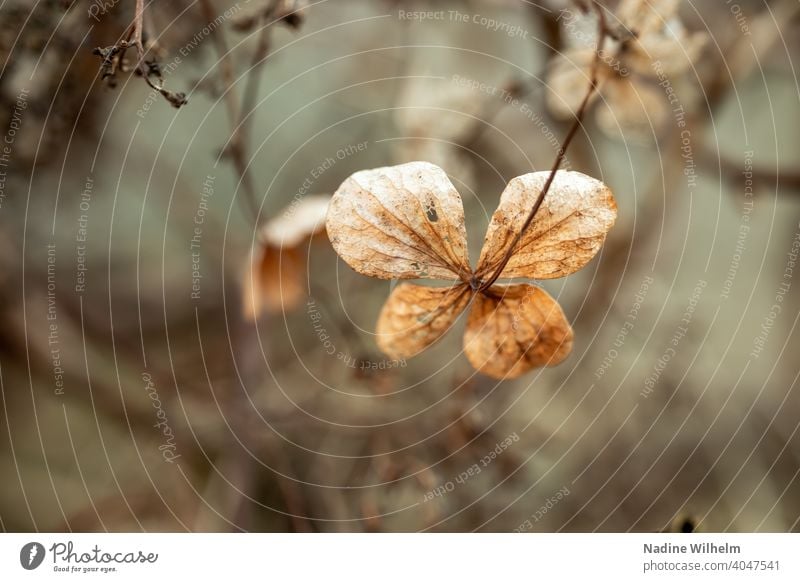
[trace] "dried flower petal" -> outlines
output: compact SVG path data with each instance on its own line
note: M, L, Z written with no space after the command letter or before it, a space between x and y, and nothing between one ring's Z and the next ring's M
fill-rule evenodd
M679 20L671 20L661 32L650 34L636 40L635 49L626 56L626 63L635 71L645 76L654 77L653 63L658 62L660 71L667 75L675 75L687 71L698 59L709 38L707 34L702 32L688 33Z
M597 71L598 89L592 99L603 96L608 106L600 115L598 121L603 130L618 136L617 126L636 134L650 133L650 125L657 128L667 118L664 94L658 100L651 98L655 92L647 82L663 74L669 76L685 72L696 62L709 37L705 32L688 33L677 15L679 0L621 0L616 11L618 28L616 39L609 39L601 53L596 54L594 48L574 48L553 59L549 67L547 101L548 108L558 117L567 118L574 116L584 96L584 89L589 81L595 57L599 58ZM635 89L643 96L637 97Z
M279 215L265 224L261 232L261 240L276 247L293 247L300 244L310 237L324 230L327 213L331 199L331 195L318 194L305 196L289 206Z
M482 373L497 379L515 378L536 367L556 365L565 359L572 349L573 332L557 302L541 288L527 284L493 286L489 291L491 296L480 294L476 297L469 313L464 340L465 354L472 365Z
M445 143L458 140L473 128L477 117L481 114L484 103L469 85L454 82L451 78L436 77L433 73L426 75L424 68L420 74L407 80L401 90L393 117L398 128L403 135L415 138L441 140Z
M273 312L287 311L297 307L306 293L306 253L302 246L324 231L326 214L331 197L327 195L309 195L288 206L280 215L266 223L259 234L259 239L251 252L250 266L243 280L243 312L246 319L255 319L263 312Z
M630 31L640 38L663 29L665 22L673 17L676 13L680 0L622 0L616 10L616 15L620 22Z
M377 323L377 343L381 350L389 356L395 358L405 358L413 356L424 350L446 332L466 306L471 294L469 288L462 284L451 287L429 287L406 283L395 288L384 305Z
M341 258L360 274L384 279L402 279L425 278L452 280L470 272L467 255L466 234L463 208L460 196L442 169L428 162L412 162L406 164L358 172L349 177L334 194L327 218L327 229L332 245Z
M546 99L548 107L553 114L562 119L574 118L584 97L586 90L591 78L591 66L595 56L595 49L573 49L552 59L548 69L548 81ZM601 87L611 77L613 72L610 67L601 62L598 71L598 83ZM596 91L591 97L591 101L596 100L599 95Z
M668 103L658 87L641 83L633 83L628 79L620 79L606 85L605 92L607 99L606 103L600 106L597 112L597 123L602 130L612 136L619 136L620 132L624 130L626 138L651 138L666 121L669 114Z
M305 255L300 249L294 248L279 249L270 245L263 245L253 249L250 266L243 280L243 313L246 319L254 320L264 312L276 313L296 308L306 293L305 279L306 273Z
M515 247L514 253L500 274L500 278L517 278L548 279L566 276L583 267L599 250L616 218L616 204L609 188L600 181L579 172L559 170L536 216ZM526 174L511 180L501 196L500 203L490 222L476 273L478 277L484 278L498 267L523 225L549 174L545 171Z

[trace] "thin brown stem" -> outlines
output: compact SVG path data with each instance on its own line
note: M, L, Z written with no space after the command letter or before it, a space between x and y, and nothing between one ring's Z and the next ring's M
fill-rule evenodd
M239 119L234 131L232 140L238 143L244 149L249 141L248 126L244 119L254 111L259 87L261 69L270 51L271 45L271 25L268 21L273 15L275 4L273 3L269 9L262 16L263 25L260 32L258 43L254 52L242 101L239 111ZM251 185L246 191L249 198L249 203L255 219L258 223L259 210L253 189Z
M584 115L590 100L597 88L600 57L608 31L603 7L595 0L591 4L598 16L598 41L593 61L591 67L589 87L575 115L575 119L559 149L547 179L524 223L513 239L503 258L494 271L490 278L481 284L478 290L483 293L494 284L511 258L520 240L534 219L544 200L554 180L556 173L564 160L567 149L581 126Z
M136 0L133 33L133 41L137 49L137 56L138 58L137 67L142 67L144 60L143 32L144 22L144 0Z
M226 88L223 95L230 124L234 129L227 145L226 152L229 156L239 177L251 211L255 218L258 214L254 186L250 178L246 153L246 145L242 139L242 133L235 129L241 124L240 107L238 96L235 90L234 65L228 45L222 30L218 30L213 36L214 45L220 61L220 74ZM205 18L209 21L215 20L215 12L211 0L200 0L200 5Z
M128 49L135 46L136 54L136 63L132 70L144 79L148 86L159 93L174 107L179 108L187 103L185 94L181 92L172 92L164 87L164 80L156 59L146 60L147 47L145 45L144 18L145 12L144 0L136 0L134 18L123 34L124 39L113 45L105 48L98 47L94 49L93 53L101 57L102 61L101 69L102 77L111 87L116 86L116 76L118 72L126 72L130 70L125 65L125 59ZM155 77L157 82L152 81Z
M274 3L259 17L263 24L252 59L246 86L240 102L237 94L234 90L234 67L228 45L221 30L214 35L215 47L220 59L221 76L226 87L224 95L229 121L233 129L225 151L230 157L239 176L247 203L248 208L257 224L260 211L254 185L249 170L249 164L247 159L248 129L246 118L253 112L258 92L260 77L259 73L269 53L271 46L271 25L268 21L274 14L275 5ZM205 16L209 20L214 20L214 12L211 0L199 0Z
M136 49L136 63L134 70L139 72L140 74L153 89L160 90L160 87L156 87L149 78L149 72L145 63L144 30L144 0L136 0L134 18L128 39L133 44Z

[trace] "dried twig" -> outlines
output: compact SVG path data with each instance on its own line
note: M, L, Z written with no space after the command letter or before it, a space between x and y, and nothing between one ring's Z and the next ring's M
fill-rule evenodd
M566 151L578 130L582 125L582 120L590 100L597 88L600 57L608 31L604 9L598 2L594 0L592 6L598 16L598 40L594 58L591 67L589 87L575 115L575 120L569 130L557 154L549 175L522 227L517 233L502 260L488 280L481 282L475 282L480 292L485 292L494 284L513 255L517 245L535 217L545 198L559 168L564 160Z
M154 59L147 60L146 55L144 24L144 0L136 0L134 20L128 28L124 39L118 43L105 48L97 47L92 52L101 57L101 77L112 87L116 85L116 74L120 71L127 72L125 65L125 56L128 50L132 45L136 50L136 65L132 70L144 79L148 86L159 93L174 107L179 108L187 103L186 95L182 92L172 92L164 87L164 79L158 62Z
M259 86L261 69L269 53L271 45L271 23L266 21L272 16L276 5L272 3L262 15L263 26L260 31L258 42L252 58L247 82L239 111L239 118L231 138L231 144L235 144L243 152L249 140L249 125L244 121L254 110ZM257 223L258 221L259 211L253 187L249 185L245 191L248 196L248 201Z
M214 45L219 57L220 71L224 86L223 95L227 110L229 122L234 129L230 138L224 149L224 153L230 158L240 179L241 184L249 203L250 209L255 218L258 214L255 191L249 173L245 145L236 129L241 123L239 98L235 90L234 63L223 30L218 30L213 36ZM200 6L206 19L212 21L215 17L214 9L211 0L200 0Z
M287 15L283 15L278 8L281 3L272 1L256 18L262 25L257 44L252 57L247 82L241 101L234 89L234 67L227 43L221 30L215 36L215 44L220 60L221 72L225 87L224 95L227 106L229 121L233 129L230 137L222 152L230 158L239 176L249 209L255 221L259 222L260 210L253 182L249 170L249 163L247 158L248 130L247 118L252 114L255 108L260 79L260 71L269 54L271 43L271 19L284 21L295 27L294 20L287 20ZM214 19L213 7L210 0L201 0L200 4L207 19Z

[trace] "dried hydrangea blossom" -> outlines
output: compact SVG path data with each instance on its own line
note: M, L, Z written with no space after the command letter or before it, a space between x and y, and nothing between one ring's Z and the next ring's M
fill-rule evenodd
M391 358L407 358L420 353L442 336L471 302L463 351L474 368L494 378L514 378L536 367L558 364L571 352L573 332L558 303L541 288L531 284L493 284L497 278L551 279L566 276L585 266L601 247L616 218L616 204L610 190L602 182L578 172L559 171L531 224L521 231L551 172L534 172L515 178L507 185L489 225L477 267L473 272L468 261L465 220L461 198L442 168L426 162L411 163L358 172L349 177L333 195L325 224L331 243L341 258L358 273L383 279L434 279L452 282L448 287L431 287L405 282L394 289L383 307L377 325L377 345Z
M635 135L646 135L663 124L669 116L669 105L664 93L657 85L659 75L671 76L686 72L698 58L707 40L707 35L701 32L689 33L676 15L678 2L674 0L622 0L616 12L618 21L614 36L599 54L597 78L599 88L593 99L603 98L604 104L598 111L597 120L601 128L613 135L621 128ZM595 49L578 46L554 58L549 67L547 101L549 109L558 117L574 118L583 96L583 89L590 80L590 71L595 58Z

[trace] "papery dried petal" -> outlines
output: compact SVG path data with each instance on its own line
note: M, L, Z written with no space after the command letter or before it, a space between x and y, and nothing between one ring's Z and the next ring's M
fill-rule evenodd
M642 83L633 83L628 79L619 79L612 83L608 83L605 90L607 102L599 106L597 113L597 123L603 131L611 136L638 139L652 139L654 135L658 135L660 130L669 117L669 107L667 98L659 87L649 85Z
M289 205L279 214L265 224L261 232L261 241L277 247L293 247L299 245L307 239L324 230L327 213L331 199L330 195L317 194L306 196Z
M490 288L490 296L479 294L475 299L469 313L464 340L465 354L472 365L483 374L499 379L515 378L536 367L556 365L565 359L572 349L573 332L557 302L540 287L528 284L508 285L497 285Z
M428 162L412 162L406 164L357 172L347 179L335 193L327 217L327 231L333 247L342 259L359 273L384 279L426 278L452 280L470 273L467 252L465 222L461 198L443 170Z
M672 18L676 13L680 0L622 0L615 11L616 16L625 28L640 38L661 30L664 26L666 21Z
M377 323L377 343L381 350L389 356L395 358L406 358L416 355L434 342L448 330L468 303L471 293L469 288L462 284L451 287L430 287L406 283L395 288L384 305Z
M591 67L596 54L594 49L575 49L554 57L549 66L546 102L549 110L556 116L563 119L570 119L574 118L587 91L591 78ZM598 70L598 84L601 88L606 80L612 77L613 72L610 67L601 61ZM590 103L599 98L599 92L595 92L590 99Z
M243 313L245 318L252 320L257 318L263 313L278 313L296 308L306 294L306 264L304 250L292 247L282 249L269 245L262 245L254 249L251 257L250 268L243 279L242 287L243 297Z
M501 273L499 278L518 278L546 279L562 277L581 269L598 252L616 218L616 204L610 189L602 182L579 172L569 171L558 171L548 192L534 219L514 248L513 254ZM476 273L479 278L486 279L498 268L528 216L550 173L543 171L523 175L511 180L501 196L500 203L490 222Z

